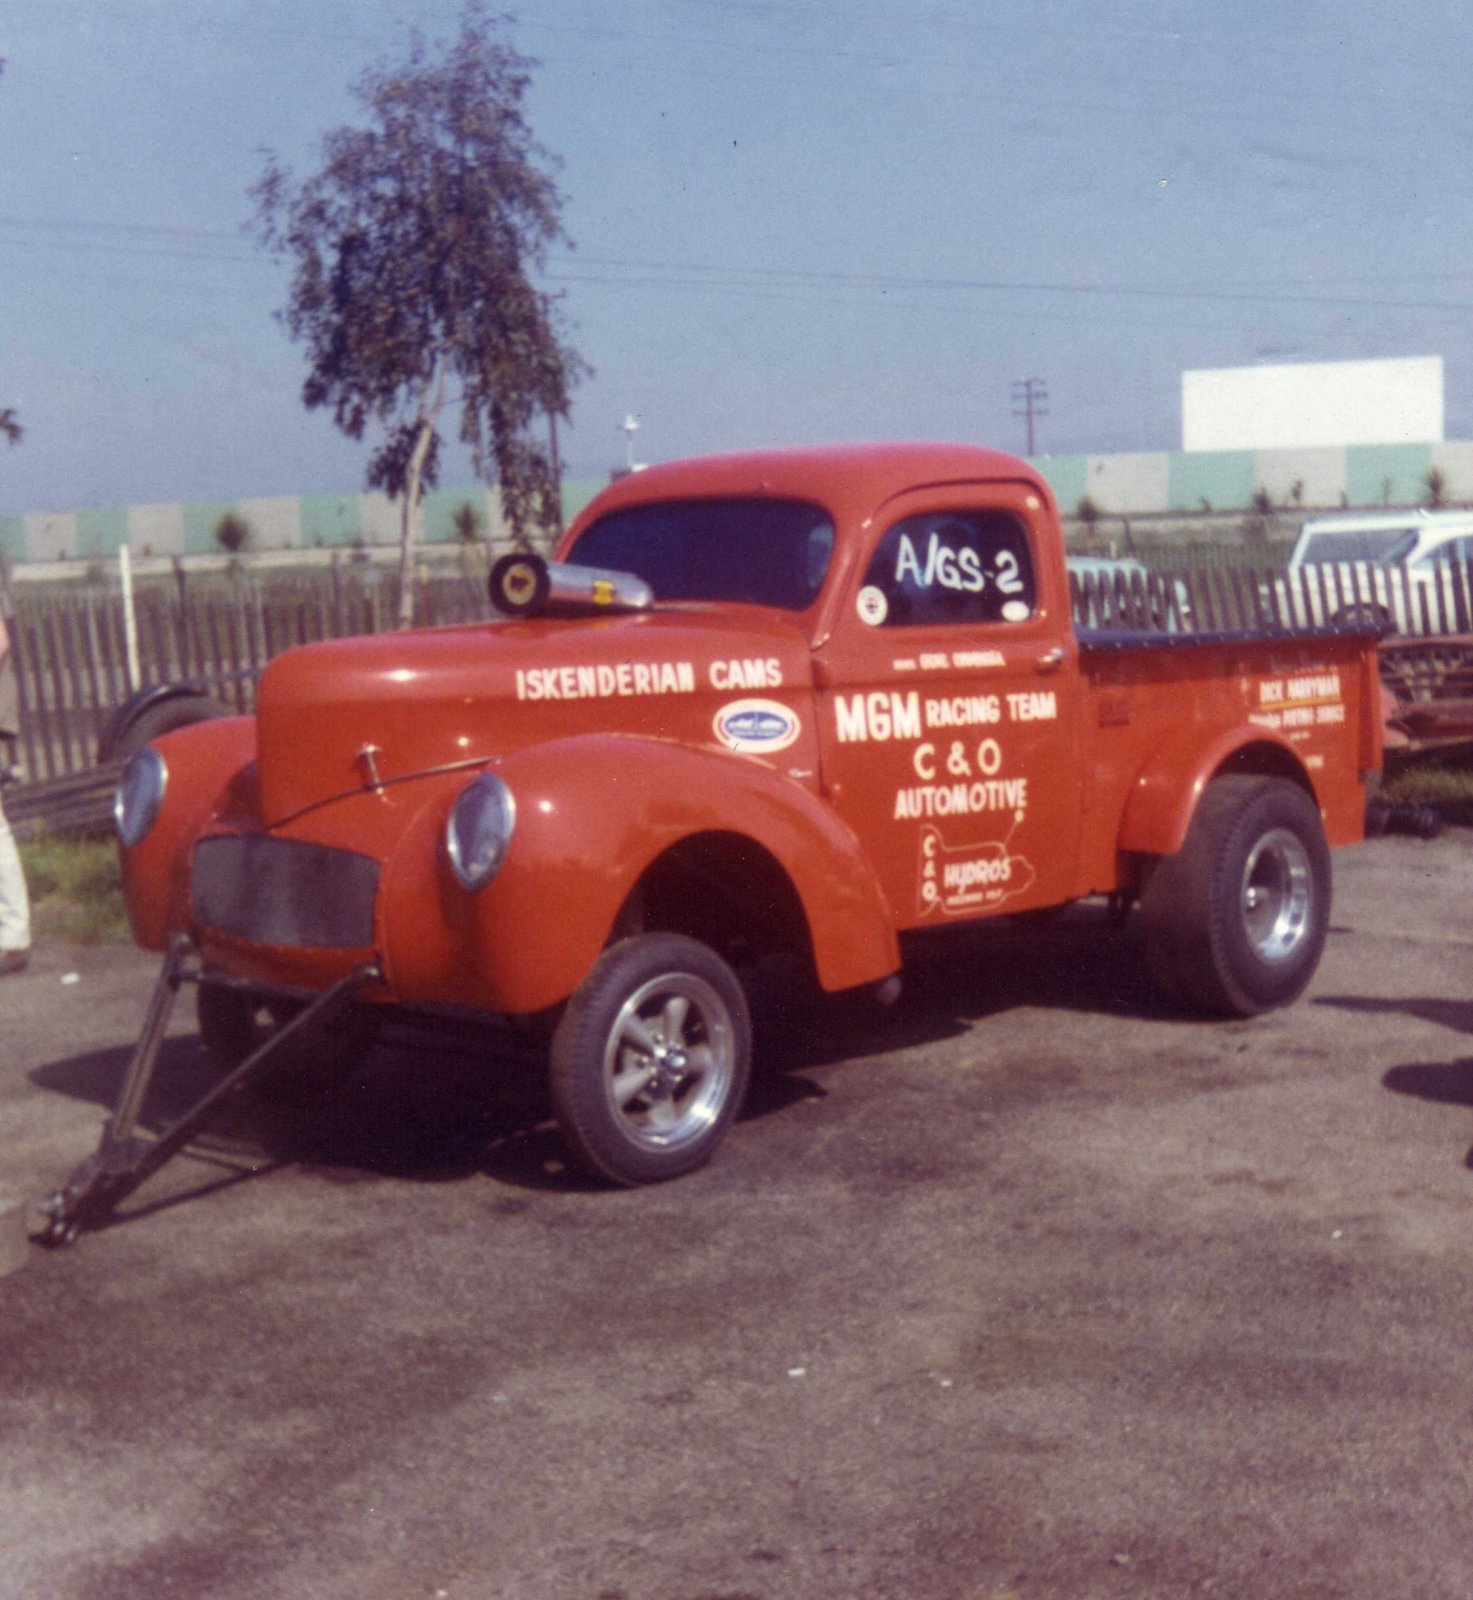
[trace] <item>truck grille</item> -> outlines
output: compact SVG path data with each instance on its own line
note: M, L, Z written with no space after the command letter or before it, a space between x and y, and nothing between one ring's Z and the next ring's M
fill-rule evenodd
M191 886L193 912L199 924L265 944L317 948L362 948L372 946L378 863L367 856L297 841L253 835L206 838L195 846Z

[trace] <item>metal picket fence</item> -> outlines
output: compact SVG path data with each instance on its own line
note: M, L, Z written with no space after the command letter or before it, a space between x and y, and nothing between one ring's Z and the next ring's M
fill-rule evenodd
M96 764L99 737L110 715L136 687L172 681L195 680L226 705L245 712L253 707L256 677L270 659L293 645L393 629L397 613L397 586L390 575L334 571L290 578L193 580L186 585L169 582L139 587L133 595L137 682L131 681L123 596L115 589L84 585L36 589L15 585L11 629L22 711L18 756L27 776L15 794L23 801L26 788L84 775ZM457 575L425 578L416 588L417 623L430 626L482 619L490 614L482 580Z
M6 796L40 815L49 789L63 794L97 786L98 739L111 713L140 685L192 679L237 711L252 709L257 675L270 659L291 646L324 639L387 631L395 626L398 599L393 573L341 563L325 571L281 577L247 574L153 581L134 589L132 640L137 682L130 661L123 598L117 588L98 584L14 587L12 631L23 708L19 755L26 779ZM1399 568L1313 567L1290 573L1282 566L1124 564L1119 572L1070 574L1071 601L1076 625L1180 634L1331 626L1356 619L1377 622L1392 635L1382 657L1417 664L1416 641L1453 639L1460 662L1473 654L1473 562L1445 561L1416 578ZM416 588L416 623L430 626L487 619L491 614L482 575L468 572L422 577Z

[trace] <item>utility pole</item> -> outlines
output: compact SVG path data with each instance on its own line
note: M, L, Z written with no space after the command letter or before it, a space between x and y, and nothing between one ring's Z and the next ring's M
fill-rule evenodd
M1031 458L1035 452L1035 438L1034 427L1035 419L1049 415L1047 407L1048 398L1046 380L1034 377L1015 381L1012 385L1013 416L1026 419L1027 455Z

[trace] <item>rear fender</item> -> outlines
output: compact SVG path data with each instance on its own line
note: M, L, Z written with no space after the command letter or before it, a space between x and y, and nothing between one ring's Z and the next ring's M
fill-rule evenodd
M540 1011L567 998L587 974L607 943L631 891L651 863L684 838L714 832L745 835L763 847L787 874L802 904L820 982L831 991L883 979L900 966L897 940L874 871L853 833L815 795L751 758L638 737L589 735L544 743L513 753L493 766L515 796L516 822L506 860L496 878L477 894L460 890L437 846L438 895L428 895L422 876L428 826L441 832L453 793L429 809L401 846L381 886L381 916L391 983L408 997L452 996L511 1014ZM429 906L438 905L438 938L426 927Z
M1122 852L1162 855L1174 854L1181 848L1203 792L1213 777L1224 770L1282 776L1298 783L1320 805L1320 798L1308 773L1294 749L1277 733L1254 726L1239 726L1204 741L1200 730L1190 729L1158 748L1137 778L1125 807L1118 843Z

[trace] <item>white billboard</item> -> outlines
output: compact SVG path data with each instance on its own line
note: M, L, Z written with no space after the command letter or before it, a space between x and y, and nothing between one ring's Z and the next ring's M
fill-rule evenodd
M1250 450L1374 444L1439 442L1444 438L1443 358L1427 357L1197 370L1182 373L1183 450L1187 451Z

